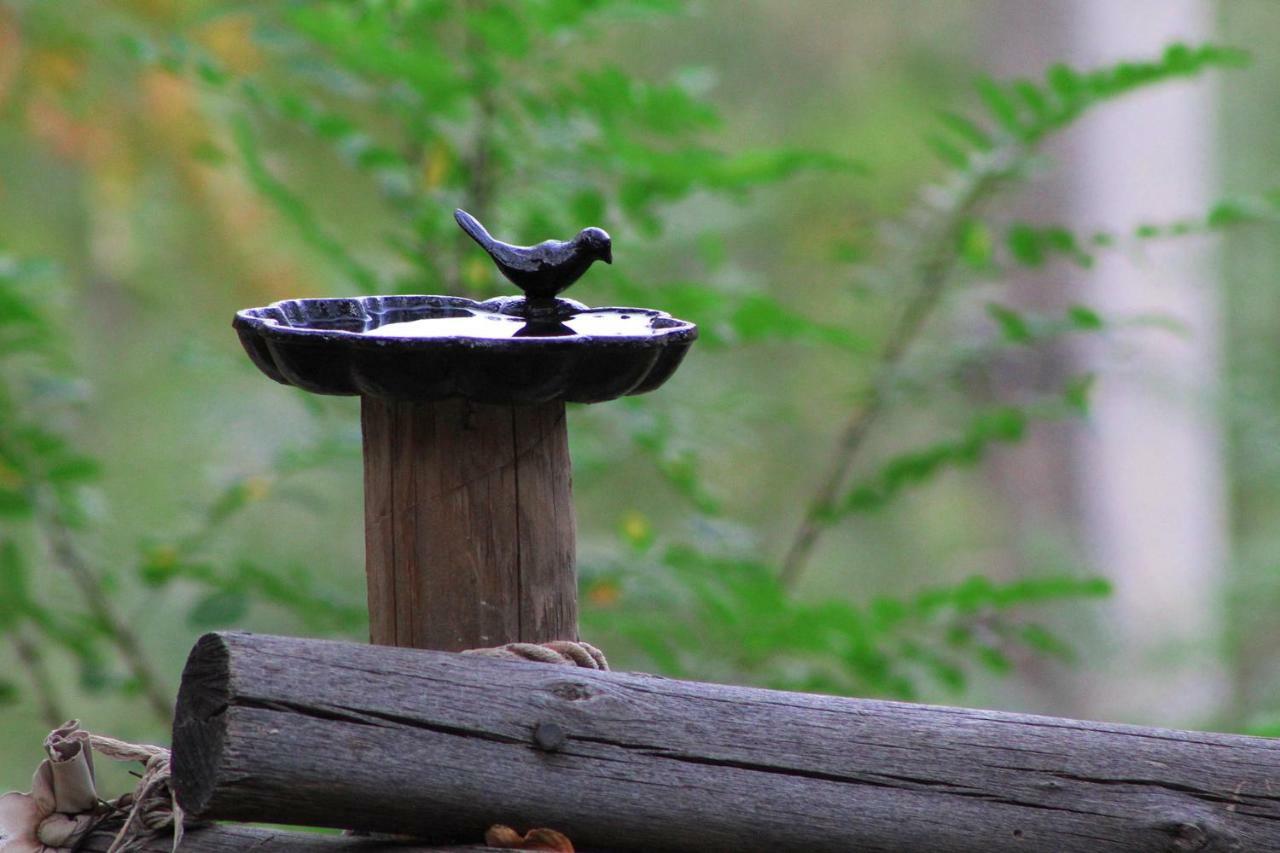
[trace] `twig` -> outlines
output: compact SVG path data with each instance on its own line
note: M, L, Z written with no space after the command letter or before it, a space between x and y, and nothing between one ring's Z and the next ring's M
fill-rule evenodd
M495 186L495 177L493 167L493 149L491 137L496 108L492 87L486 83L479 83L477 94L477 115L476 130L470 160L470 173L467 191L468 203L475 215L485 221L492 218L491 209Z
M110 638L118 650L142 694L156 716L167 725L172 720L172 701L160 685L160 681L149 661L134 631L116 611L97 571L84 558L76 546L67 527L55 511L44 517L44 533L54 557L72 578L90 612Z
M809 560L819 537L829 526L828 516L835 507L840 491L865 440L884 408L885 394L901 361L914 343L939 302L958 255L957 245L960 230L973 210L1013 168L1009 162L1014 155L1006 154L1005 158L993 158L990 165L975 175L938 225L925 240L925 260L916 267L916 290L894 327L877 361L873 382L864 395L862 403L851 414L842 430L830 460L824 469L827 473L807 505L806 512L784 555L778 581L787 589L793 589Z
M496 186L493 162L492 128L497 111L493 82L478 57L484 48L484 41L478 37L464 18L463 50L471 68L471 80L476 112L470 151L467 157L467 180L464 189L465 208L482 222L492 226L492 203ZM471 243L462 233L456 233L455 244L458 248L459 262L454 265L450 292L464 294L470 289L463 278L461 259ZM472 0L467 8L483 12L488 6L487 0Z
M39 649L26 635L20 626L9 630L9 636L18 658L30 680L40 706L43 721L51 729L61 725L67 718L60 704L54 683L44 663L43 657Z

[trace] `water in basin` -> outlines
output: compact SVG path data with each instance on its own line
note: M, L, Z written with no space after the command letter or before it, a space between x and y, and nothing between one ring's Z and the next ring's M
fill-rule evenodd
M366 335L402 338L451 338L460 337L494 339L506 339L522 337L562 337L575 335L597 337L645 336L655 332L654 317L649 313L602 310L582 312L555 319L529 320L523 317L483 311L450 312L450 316L441 316L387 323L367 330Z

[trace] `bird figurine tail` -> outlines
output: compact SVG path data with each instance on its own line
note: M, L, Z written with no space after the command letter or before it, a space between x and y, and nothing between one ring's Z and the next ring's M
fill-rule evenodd
M454 213L455 219L461 228L479 245L487 249L496 242L492 236L476 218L462 209L456 209Z

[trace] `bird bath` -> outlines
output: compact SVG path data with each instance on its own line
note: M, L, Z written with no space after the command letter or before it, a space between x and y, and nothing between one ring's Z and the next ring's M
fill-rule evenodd
M501 297L481 302L451 296L386 296L287 300L238 312L233 323L251 360L272 380L321 394L362 396L367 566L371 636L374 643L452 650L514 642L577 639L575 532L564 403L594 403L655 390L672 376L698 335L695 325L649 308L594 308L555 296L585 272L594 260L612 261L610 238L601 229L585 229L573 240L520 248L497 242L474 219L459 211L458 223L489 253L503 275L527 291L525 297Z
M289 300L238 312L234 324L251 359L269 378L319 394L352 395L418 402L457 398L486 403L599 402L655 389L672 375L696 338L696 327L655 310L626 308L588 308L580 303L558 299L559 314L529 318L521 312L526 300L516 297L477 302L459 297L427 296L377 296L357 298Z

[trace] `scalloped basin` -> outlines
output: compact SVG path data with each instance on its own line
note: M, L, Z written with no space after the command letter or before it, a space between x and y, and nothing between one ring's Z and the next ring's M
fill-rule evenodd
M480 302L454 297L430 296L391 296L342 299L298 299L237 312L234 325L251 360L271 379L320 394L372 396L409 401L431 401L458 397L489 403L536 403L559 399L574 402L597 402L654 390L671 377L697 336L697 326L652 309L590 308L569 300L560 300L561 312L545 320L522 317L523 299L509 297Z

